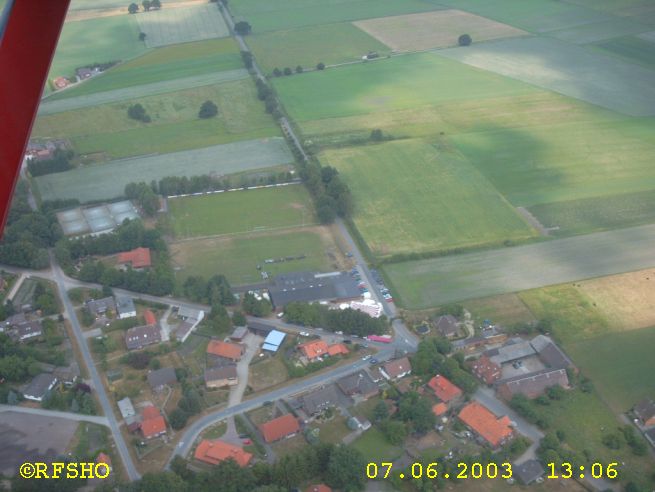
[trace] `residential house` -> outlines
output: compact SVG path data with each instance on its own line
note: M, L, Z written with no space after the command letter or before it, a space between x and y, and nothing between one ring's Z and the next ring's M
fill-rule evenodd
M310 361L312 361L320 357L327 355L328 351L328 344L322 340L314 340L301 344L297 347L306 358Z
M443 402L448 403L462 396L462 390L455 385L442 375L436 375L428 382L428 386L432 389L435 395Z
M162 390L165 386L169 386L174 383L178 381L175 369L170 367L168 367L148 372L147 379L149 384L152 390L157 392Z
M411 365L409 359L406 357L402 357L402 358L389 361L384 363L379 369L383 377L388 380L396 380L401 378L411 373Z
M140 247L126 252L119 253L117 263L125 267L129 266L136 270L141 270L152 266L151 257L151 253L149 248Z
M651 399L644 399L636 405L633 409L634 413L640 421L641 425L647 428L655 425L655 402Z
M358 396L367 399L378 394L379 389L376 383L372 380L367 372L363 370L357 372L339 379L336 383L340 390L349 396Z
M453 338L457 336L458 332L458 321L454 316L450 315L443 315L438 318L435 324L435 328L440 335L447 338Z
M507 415L499 418L488 409L477 401L473 401L465 406L458 414L459 419L479 436L494 449L504 444L513 437L513 429L511 421Z
M175 335L179 341L184 342L188 337L197 327L204 318L205 314L203 310L199 310L184 306L181 306L178 311L178 316L182 321L176 330Z
M298 419L291 414L286 414L282 416L264 423L259 426L259 429L267 443L275 442L281 439L293 436L300 430Z
M513 474L522 484L527 485L539 480L545 473L545 471L540 462L534 459L530 459L520 464L514 464L514 469Z
M7 333L13 340L21 342L40 336L43 334L42 326L40 320L34 320L14 325L8 329Z
M239 466L244 467L248 465L252 459L253 455L251 453L245 452L242 448L218 439L214 440L205 440L200 442L194 453L195 459L212 465L216 465L222 461L232 458Z
M118 315L119 319L124 319L136 316L136 310L132 297L118 297L116 301Z
M109 312L116 312L116 305L115 301L113 297L107 297L100 299L87 301L85 305L88 310L92 314L97 318L101 316L105 316Z
M136 416L136 413L130 398L126 397L117 402L118 407L122 417L125 419Z
M60 76L53 79L53 84L55 88L55 90L59 90L64 88L70 85L71 83L66 77Z
M300 397L301 407L308 417L312 417L322 412L328 408L338 406L341 401L338 390L335 385L328 385Z
M207 388L218 388L228 386L232 386L238 384L238 376L235 364L230 364L228 365L205 369L204 376L205 383Z
M57 379L54 375L46 373L41 373L33 378L23 391L23 396L27 399L34 401L41 402L46 395L54 388L57 383Z
M127 330L125 336L125 342L128 350L137 350L153 344L160 343L162 340L160 327L157 325L148 325L144 326L134 327Z
M245 348L243 345L217 340L211 340L208 345L206 351L209 362L217 358L222 359L226 359L232 362L238 362L245 352Z
M102 470L100 474L102 475L103 474L107 471L111 472L112 470L112 462L110 457L106 454L102 452L100 452L96 458L95 461L96 464L102 464L106 465L107 469L108 470Z
M167 433L165 420L157 408L151 405L145 408L142 412L142 420L140 428L144 438L151 439Z
M343 344L341 343L337 343L328 346L328 355L331 356L343 355L347 355L349 352L348 348Z
M448 407L446 403L441 402L434 405L433 404L432 410L433 414L438 417L443 415L444 414L448 411Z
M474 375L475 375L486 384L490 385L500 379L502 373L501 366L493 361L486 355L483 355L471 364L471 368Z

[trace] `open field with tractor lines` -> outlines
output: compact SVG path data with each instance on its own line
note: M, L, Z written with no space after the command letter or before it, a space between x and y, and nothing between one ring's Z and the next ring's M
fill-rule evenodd
M280 137L238 142L187 151L126 159L103 164L84 167L61 173L51 174L35 178L36 184L43 200L50 200L76 198L83 202L112 199L123 195L125 185L131 182L158 180L167 176L192 176L205 174L224 175L249 170L260 169L292 162L293 158L284 140Z

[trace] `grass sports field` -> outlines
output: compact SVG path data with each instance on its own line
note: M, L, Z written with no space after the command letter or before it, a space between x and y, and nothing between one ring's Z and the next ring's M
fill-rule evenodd
M91 64L131 59L146 51L146 45L138 39L139 30L136 19L132 16L124 15L125 16L109 17L76 22L67 22L64 26L50 71L50 79L60 76L73 76L76 68Z
M156 47L229 36L229 30L217 5L204 4L175 9L166 9L144 12L136 16L140 30L146 34L145 44L149 47Z
M507 240L526 239L536 234L494 188L470 163L453 152L415 140L402 140L372 146L328 151L321 155L322 164L337 167L353 191L356 211L354 222L374 254L379 257L402 253L406 254L502 243Z
M33 133L37 136L61 137L70 139L76 151L82 155L95 154L97 159L107 158L114 159L137 155L172 152L243 140L280 135L279 129L257 99L254 84L249 80L238 81L206 86L128 101L38 117ZM152 118L152 123L146 124L127 118L127 107L135 102L141 103ZM206 100L213 100L219 108L219 115L210 119L198 119L199 106Z
M457 46L459 36L463 33L469 34L475 42L508 37L526 35L525 31L472 14L454 9L433 12L371 19L355 22L357 26L395 51L412 51L453 46Z
M254 190L219 193L200 196L173 198L169 199L172 224L176 237L198 237L253 232L308 225L312 225L316 222L310 197L306 189L300 185L287 186Z
M464 49L454 48L440 51L441 55L454 59L478 68L491 71L617 111L624 114L636 116L655 116L655 71L614 57L610 57L557 39L542 37L510 39L472 45Z
M652 348L655 344L655 328L651 327L624 333L614 333L568 345L568 351L576 363L584 373L590 375L600 393L614 411L621 414L632 408L634 404L647 397L652 397L652 376L655 371L655 360L652 356Z
M573 237L536 244L439 258L386 265L382 268L394 287L394 298L399 298L404 308L421 309L464 300L529 289L646 268L655 266L655 253L652 247L655 236L655 225Z
M392 111L450 102L529 94L537 91L532 86L484 71L474 69L431 53L419 53L366 63L347 66L336 69L273 80L274 84L288 111L302 125L306 121Z
M248 78L248 73L244 68L226 71L193 76L184 78L146 84L129 87L56 100L46 100L40 105L39 114L44 115L85 108L159 94L169 93L179 90Z
M153 50L137 58L113 68L103 75L95 77L75 87L54 94L49 97L48 101L84 95L171 80L198 76L219 71L241 69L243 65L236 42L231 38L225 38L183 44L164 47Z
M172 257L175 265L179 282L183 283L188 276L197 275L208 277L212 273L225 274L232 285L242 285L262 282L262 277L258 265L271 275L303 270L316 271L330 271L339 266L330 255L339 256L337 248L329 231L321 227L307 227L296 230L284 230L261 233L233 235L225 237L176 242L171 244ZM264 264L264 260L272 258L298 257L305 254L305 259L298 259L270 264Z
M421 12L439 9L440 7L428 0L405 0L401 2L394 0L277 0L273 2L266 0L232 0L229 5L233 14L237 19L244 18L252 25L254 33L281 30L314 25L356 20L370 18Z
M364 55L371 51L376 51L383 57L389 50L385 45L349 23L328 24L297 29L258 34L248 37L248 43L265 73L271 73L276 67L282 69L288 67L294 70L297 65L312 69L320 62L329 65L346 62L358 61Z
M114 161L109 163L84 167L62 173L51 174L35 178L35 182L43 200L51 200L76 198L83 202L103 200L123 196L125 185L131 182L158 180L167 176L192 176L206 174L224 175L248 170L261 169L292 162L293 158L283 138L268 138L259 140L242 141L187 151Z

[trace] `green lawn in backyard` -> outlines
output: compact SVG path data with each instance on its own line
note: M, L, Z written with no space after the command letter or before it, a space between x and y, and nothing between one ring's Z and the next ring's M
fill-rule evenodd
M380 258L400 254L418 253L492 244L501 244L505 241L530 238L536 233L469 162L445 148L430 145L418 140L401 140L381 144L326 151L321 156L322 163L337 168L353 191L355 202L354 223L373 253Z
M419 53L334 69L308 73L297 76L275 79L274 84L286 108L292 117L301 123L310 120L358 115L407 109L447 102L529 94L537 91L532 86L485 71L474 69L431 53Z
M258 264L271 275L303 270L316 271L332 271L335 266L327 254L337 249L328 232L318 228L307 228L295 231L278 231L271 233L246 235L176 242L171 244L172 258L177 268L177 278L181 284L190 275L210 276L210 273L224 274L233 285L240 285L256 283L262 281L261 271L256 268ZM270 258L282 258L305 255L304 259L287 261L265 265L264 260Z
M65 23L50 71L50 79L60 76L72 77L75 73L75 69L95 63L102 63L114 61L124 61L135 57L147 50L145 44L138 39L139 30L135 16L126 15L120 16L115 16Z
M654 396L652 380L655 369L655 359L652 355L652 349L655 345L655 327L603 335L589 339L571 343L567 345L568 352L580 369L591 378L603 398L616 413L626 412L642 399Z
M279 130L274 121L265 111L261 102L257 100L254 85L249 79L193 88L165 94L48 115L38 116L33 132L34 136L53 137L70 139L75 150L80 154L103 153L109 158L120 158L137 155L172 152L230 142L279 135ZM141 103L153 120L147 124L128 118L127 113L129 106L137 102ZM198 119L198 110L205 100L213 100L220 110L216 117L209 119Z
M433 2L428 0L404 0L400 2L396 0L277 0L273 2L266 0L232 0L229 5L230 9L237 19L245 18L252 26L254 33L345 21L428 11L442 8Z
M176 45L155 49L139 57L115 67L104 73L74 87L52 95L47 100L53 100L72 97L162 81L201 75L213 72L241 68L243 65L236 42L231 38L224 38Z
M288 30L257 34L250 37L248 42L263 70L270 74L276 67L281 70L286 67L290 67L293 71L299 65L307 69L313 69L320 62L329 65L345 62L360 61L362 57L370 51L375 51L382 55L390 51L385 45L350 23L336 23L292 30Z
M221 235L241 233L263 232L267 230L301 226L314 224L316 220L310 196L305 187L300 184L283 187L220 193L201 196L174 198L169 200L172 226L177 237L191 237Z
M400 457L403 452L402 447L391 445L386 439L382 433L377 427L373 426L350 445L360 451L368 462L391 462Z

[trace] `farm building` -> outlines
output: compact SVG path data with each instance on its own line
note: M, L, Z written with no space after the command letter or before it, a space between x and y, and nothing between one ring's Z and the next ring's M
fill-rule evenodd
M148 373L147 378L148 382L150 386L153 391L161 391L164 386L169 386L174 383L178 381L175 369L170 367L166 367Z
M41 373L32 379L23 391L23 396L27 399L34 401L41 402L48 392L54 388L57 383L57 379L53 374Z
M136 413L131 401L127 396L123 399L118 401L117 404L120 412L123 418L125 419L136 416Z
M442 401L447 403L457 399L462 396L462 390L455 385L442 375L436 375L428 381L428 386L432 389L435 395Z
M502 445L513 437L513 430L509 417L505 416L498 418L488 409L478 402L474 401L465 406L458 415L459 419L478 435L494 449Z
M116 303L117 307L117 311L119 319L124 319L136 316L136 310L132 297L123 296L121 297L117 297Z
M389 361L384 363L380 368L380 372L385 379L390 380L394 380L399 379L411 373L411 365L409 360L406 356L402 358Z
M248 330L252 332L253 334L264 337L267 337L270 332L275 330L270 325L255 321L248 321Z
M529 398L534 398L542 394L548 388L552 386L558 385L565 388L569 386L569 380L565 369L544 369L544 370L514 377L503 381L498 387L498 392L503 398L510 400L514 394L522 394Z
M242 448L217 439L215 440L202 440L195 450L194 455L195 459L211 465L216 465L222 461L230 458L234 460L239 466L244 467L249 464L253 456L251 453L245 452Z
M245 348L243 345L216 340L211 340L208 345L206 351L208 359L212 361L216 359L225 359L234 362L238 362L245 352Z
M277 352L283 342L283 341L286 336L286 334L277 330L273 330L269 332L264 341L262 348L269 351L273 352Z
M285 415L264 423L259 426L259 429L267 443L275 442L281 439L293 436L300 430L298 419L291 414L285 414Z
M277 309L283 308L287 304L291 302L318 302L347 301L361 298L361 293L356 281L346 272L317 273L311 272L297 272L277 275L274 279L273 283L268 289L273 306Z
M118 264L124 267L130 267L136 270L140 270L146 268L152 267L151 258L151 253L149 248L140 247L129 251L119 253L117 261Z
M479 359L472 363L471 368L473 373L480 379L487 384L492 384L500 378L502 373L500 365L494 362L486 355L482 355Z
M236 367L233 363L228 365L205 369L204 376L205 384L207 388L218 388L228 386L232 386L238 384L238 377Z
M156 325L148 325L144 326L134 327L127 330L125 336L125 342L128 350L137 350L153 344L161 342L162 340L160 327Z

